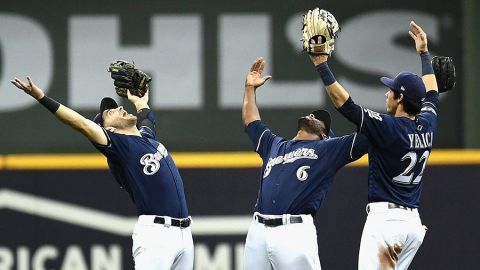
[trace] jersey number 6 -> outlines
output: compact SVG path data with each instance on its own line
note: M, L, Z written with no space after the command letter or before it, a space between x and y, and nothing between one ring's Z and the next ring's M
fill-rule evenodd
M308 177L309 176L307 171L305 170L310 169L310 166L300 166L302 167L298 168L296 173L297 179L301 181L305 181Z
M393 181L402 184L419 184L421 180L430 152L427 149L421 156L419 160L418 157L416 153L412 151L413 152L408 152L407 154L402 157L401 161L403 161L410 158L410 162L406 169L399 175L393 178ZM417 163L417 159L420 164L423 160L423 165L421 170L417 177L412 181L414 174L412 171Z

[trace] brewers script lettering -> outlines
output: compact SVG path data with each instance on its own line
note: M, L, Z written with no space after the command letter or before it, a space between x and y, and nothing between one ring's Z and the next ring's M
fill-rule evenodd
M282 156L278 156L274 158L269 158L269 160L267 164L265 169L263 178L265 178L270 174L272 167L278 164L285 164L292 163L297 160L300 159L318 159L318 157L315 153L315 149L305 148L299 148Z

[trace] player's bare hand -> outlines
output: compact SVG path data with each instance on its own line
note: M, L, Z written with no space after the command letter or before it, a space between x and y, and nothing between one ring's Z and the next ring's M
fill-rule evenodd
M272 76L267 76L261 77L262 73L265 66L265 62L263 58L261 57L256 59L253 63L251 68L248 74L247 75L245 83L245 87L252 86L256 88L263 85L266 81L270 79Z
M144 95L143 97L139 97L130 93L130 91L126 91L127 93L127 98L137 109L138 111L140 108L144 108L148 106L149 98L149 90L147 87L147 90Z
M39 87L35 85L29 76L27 76L27 81L29 82L24 82L17 78L15 78L10 82L18 88L22 90L26 93L38 100L44 97L44 93Z
M427 44L427 36L426 34L421 27L417 25L414 21L410 21L410 29L409 34L415 42L416 51L419 53L427 52L428 51Z

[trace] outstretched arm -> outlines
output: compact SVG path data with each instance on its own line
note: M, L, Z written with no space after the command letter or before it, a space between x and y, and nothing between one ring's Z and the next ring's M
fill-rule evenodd
M335 107L339 108L348 100L349 96L348 92L344 89L342 85L336 81L334 77L327 64L328 56L326 55L315 55L309 54L310 59L311 59L320 75L325 85L326 90Z
M421 59L422 63L422 79L425 85L427 91L434 90L438 92L438 87L433 68L431 62L431 57L429 54L427 44L427 36L423 29L419 26L412 20L410 23L410 29L409 34L415 42L416 51L420 54Z
M272 77L270 76L261 77L265 64L264 58L260 57L255 60L246 78L245 85L245 90L243 103L242 110L242 117L244 125L246 126L253 121L260 120L260 116L258 108L256 104L256 89L264 84L268 80Z
M12 84L37 100L49 110L60 120L71 127L77 130L87 137L92 142L102 145L107 145L108 140L102 128L92 121L84 117L73 110L65 106L46 96L40 88L34 84L30 77L27 77L28 83L22 81L17 78L11 81Z
M340 108L349 98L349 94L335 79L327 63L328 55L315 55L309 54L310 59L311 59L320 75L325 85L327 93L331 99L336 108ZM438 87L431 63L431 58L428 52L427 43L427 36L420 26L419 26L412 21L410 24L410 29L409 33L415 42L416 51L420 54L422 63L422 79L426 87L427 91L432 90L438 91Z
M321 78L325 86L327 93L332 101L335 107L350 121L356 124L360 131L362 122L362 108L358 105L353 102L345 88L337 82L327 63L328 55L315 55L309 54L309 56Z

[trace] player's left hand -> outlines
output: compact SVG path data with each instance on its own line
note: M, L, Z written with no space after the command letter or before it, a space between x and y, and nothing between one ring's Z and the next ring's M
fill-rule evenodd
M110 64L107 70L111 73L111 76L114 81L115 90L119 96L127 98L127 92L131 92L131 94L143 97L148 88L148 85L151 79L147 74L137 68L134 63L130 63L126 61L120 60L116 60Z
M141 97L134 95L129 91L126 91L127 97L128 100L134 105L137 110L137 111L143 108L144 108L148 107L149 97L149 89L147 86L147 88L144 95Z
M418 26L414 21L410 21L410 29L409 34L415 42L416 51L419 53L427 52L428 51L427 44L427 35L420 26Z
M17 78L14 78L14 80L9 81L18 88L24 91L24 92L38 100L44 97L44 93L39 87L35 85L29 76L27 76L28 83L26 83Z
M245 87L251 86L255 88L256 88L263 85L266 81L270 79L272 76L267 76L261 77L262 73L265 66L265 62L263 58L259 57L254 61L250 70L248 74L247 75L245 83Z

